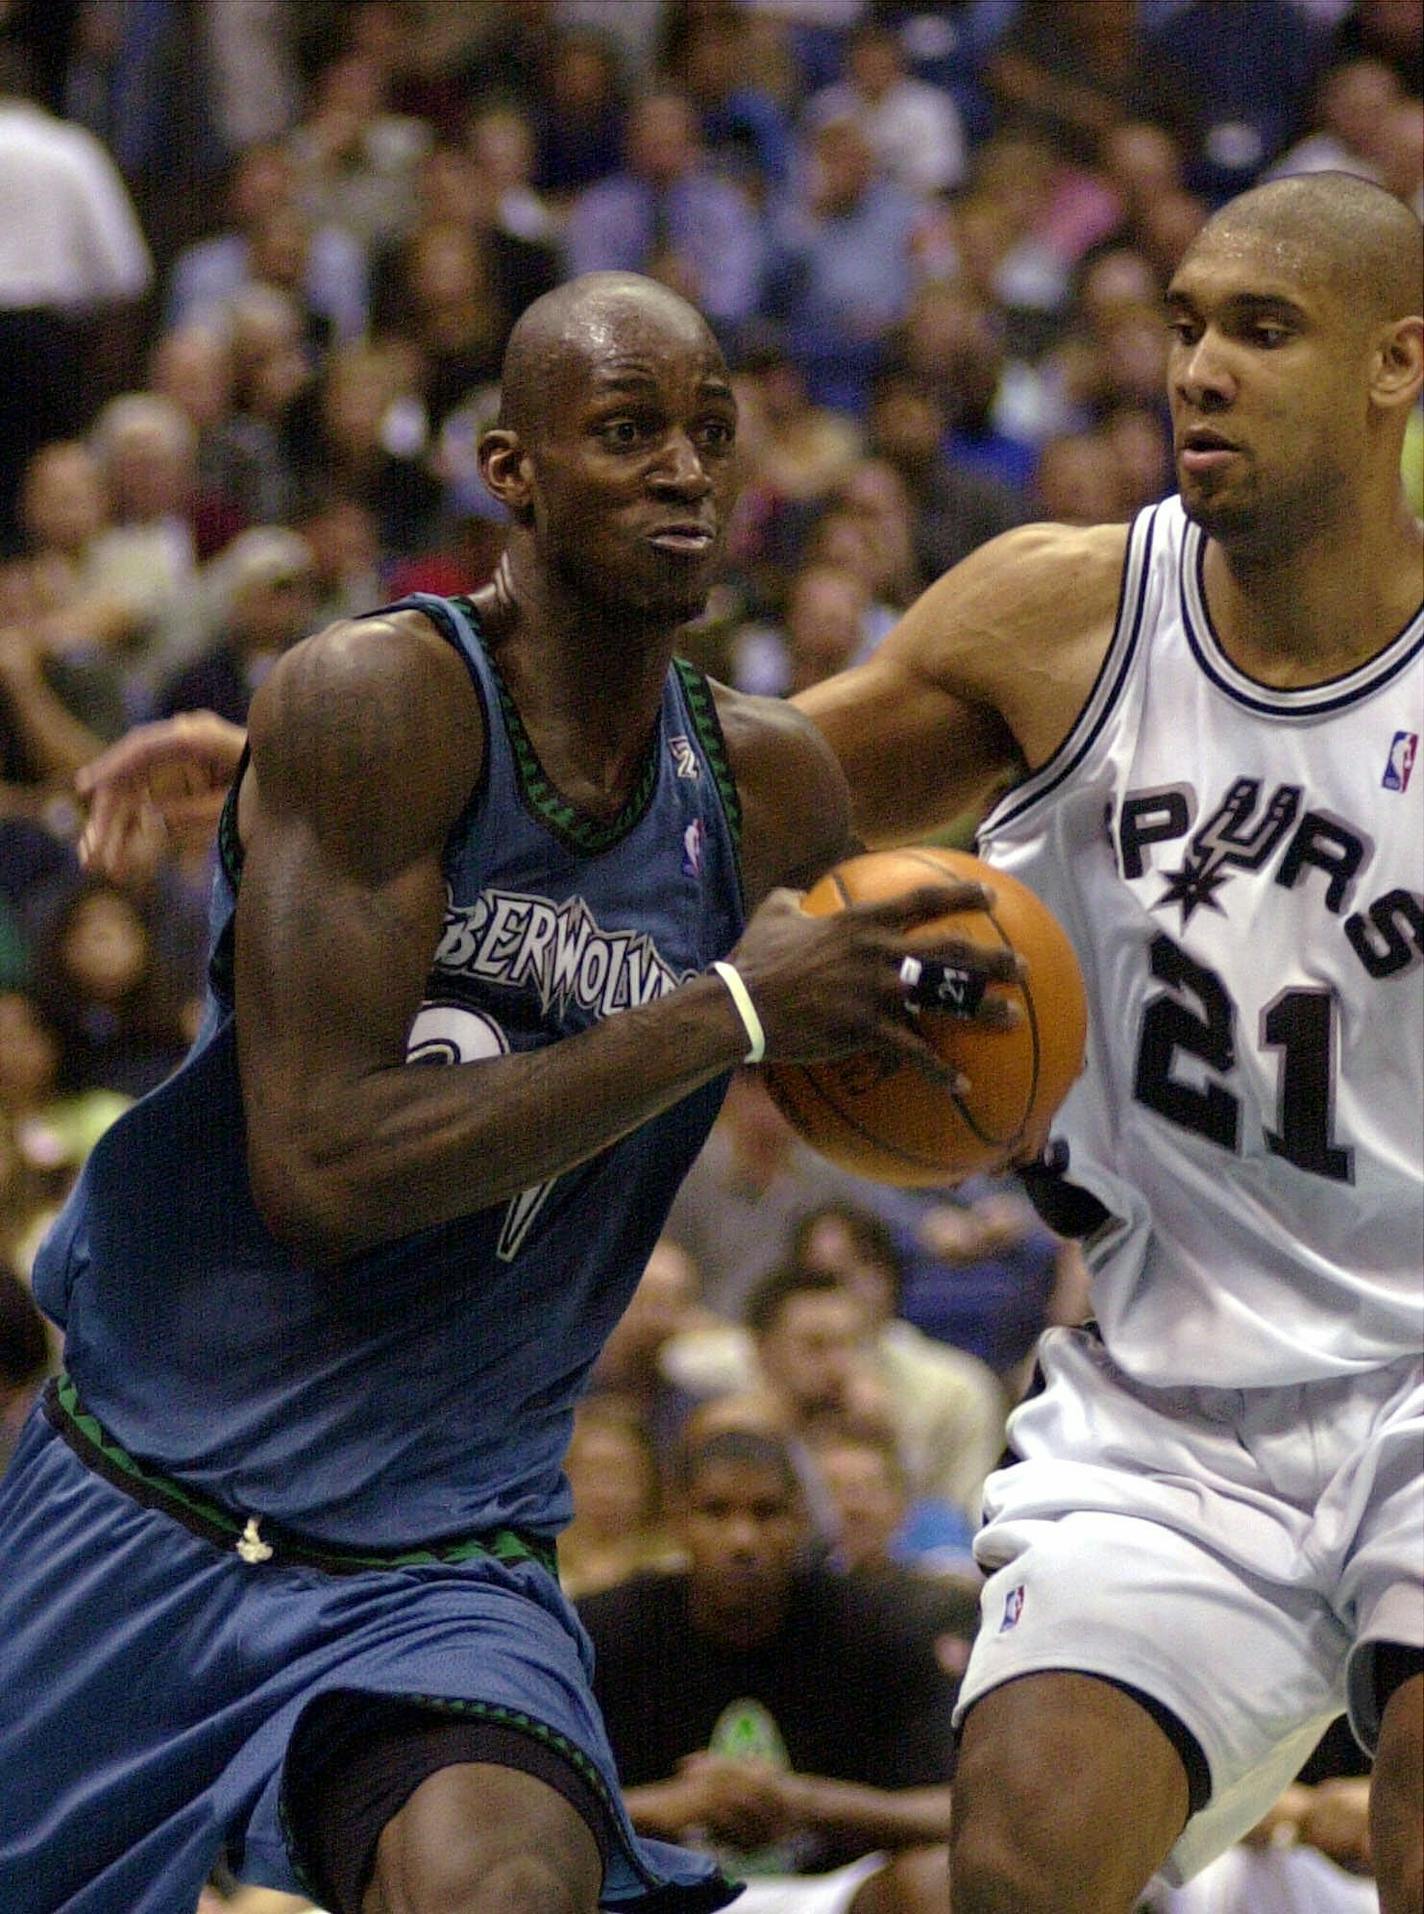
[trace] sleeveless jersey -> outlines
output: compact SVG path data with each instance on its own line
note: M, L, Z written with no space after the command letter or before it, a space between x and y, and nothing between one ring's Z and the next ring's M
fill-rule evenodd
M400 1547L506 1525L548 1536L569 1517L562 1465L574 1402L593 1361L636 1284L673 1196L718 1110L726 1079L708 1085L583 1164L502 1204L392 1241L331 1268L306 1268L263 1227L249 1187L230 982L231 937L241 856L230 799L216 881L209 1017L185 1066L105 1133L37 1262L34 1287L45 1310L66 1329L66 1363L84 1405L132 1456L219 1503L335 1546ZM735 791L707 681L681 663L670 669L639 782L619 818L605 825L575 810L549 783L466 602L418 596L401 602L424 612L464 656L485 712L488 747L480 783L445 847L447 907L423 1002L409 1035L408 1066L430 1068L544 1046L669 992L728 952L743 927Z
M1087 704L1054 758L996 805L980 831L981 854L1029 884L1064 923L1084 967L1091 1016L1087 1065L1054 1126L1069 1144L1068 1178L1097 1197L1113 1219L1090 1242L1095 1313L1112 1357L1143 1382L1243 1388L1360 1372L1420 1348L1424 1327L1424 771L1414 762L1424 721L1424 609L1374 658L1350 674L1306 689L1274 690L1233 667L1210 626L1203 586L1204 535L1174 498L1142 514L1132 527L1115 634Z

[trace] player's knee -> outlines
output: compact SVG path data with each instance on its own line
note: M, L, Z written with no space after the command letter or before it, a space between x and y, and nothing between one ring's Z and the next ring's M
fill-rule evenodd
M466 1853L430 1856L426 1864L405 1875L395 1893L368 1898L365 1914L594 1914L597 1896L560 1865L557 1857L534 1853L506 1854L495 1860L471 1850Z

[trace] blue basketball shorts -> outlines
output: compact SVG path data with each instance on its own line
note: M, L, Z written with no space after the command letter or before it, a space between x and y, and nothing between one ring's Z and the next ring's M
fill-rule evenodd
M706 1859L635 1835L618 1795L614 1762L591 1690L589 1642L550 1571L535 1559L501 1560L492 1555L332 1573L218 1543L91 1469L37 1409L0 1487L0 1908L41 1914L188 1914L219 1859L241 1880L306 1894L311 1887L284 1816L284 1756L296 1725L317 1696L338 1693L417 1699L443 1712L519 1728L568 1761L606 1806L614 1835L601 1898L606 1909L704 1910L723 1906L735 1893Z

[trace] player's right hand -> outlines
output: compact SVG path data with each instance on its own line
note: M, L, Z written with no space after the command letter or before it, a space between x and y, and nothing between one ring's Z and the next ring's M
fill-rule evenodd
M879 1047L921 1067L939 1081L953 1074L921 1035L908 1009L899 971L906 956L936 960L989 983L1011 984L1023 975L1020 960L1010 951L986 948L944 932L927 941L920 928L958 912L985 910L992 900L980 884L949 882L920 886L896 898L850 905L835 914L813 917L800 908L798 892L774 890L755 913L730 959L742 976L765 1031L767 1060L811 1062ZM992 992L984 997L975 1018L992 1027L1008 1027L1019 1013Z

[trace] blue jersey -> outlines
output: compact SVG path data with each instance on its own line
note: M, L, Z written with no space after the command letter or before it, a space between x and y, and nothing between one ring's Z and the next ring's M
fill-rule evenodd
M179 1073L125 1114L102 1138L35 1265L35 1293L65 1333L65 1363L84 1405L130 1455L196 1494L332 1546L398 1548L503 1526L551 1536L570 1513L561 1465L574 1403L597 1353L635 1286L676 1189L711 1126L725 1083L710 1084L580 1166L501 1204L392 1241L331 1268L309 1268L274 1239L256 1211L247 1170L229 963L241 859L230 802L216 887L212 995L203 1035ZM466 600L410 599L463 654L484 709L488 742L484 772L446 846L447 914L409 1045L409 1068L466 1062L550 1044L674 989L731 949L745 919L736 850L738 803L709 689L697 672L672 666L639 780L620 816L607 824L579 813L549 784Z

